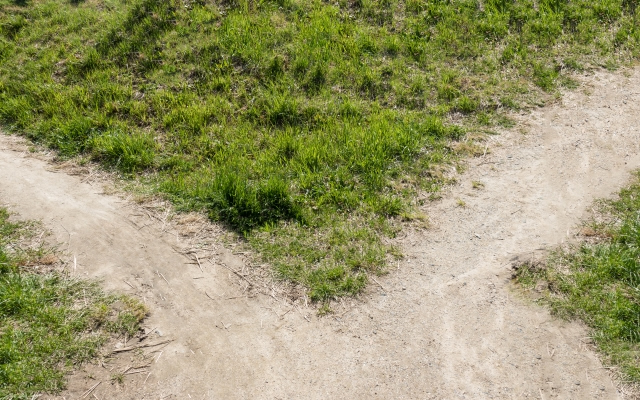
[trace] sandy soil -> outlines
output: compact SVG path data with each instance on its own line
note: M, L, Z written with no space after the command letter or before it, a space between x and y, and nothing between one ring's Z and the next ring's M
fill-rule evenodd
M602 73L584 78L584 88L566 94L561 103L520 117L517 128L490 139L487 156L470 160L468 170L440 201L428 203L422 210L430 216L433 228L421 231L408 229L402 242L406 256L390 274L371 286L368 292L331 317L317 318L312 310L294 306L265 295L243 298L243 282L229 268L241 272L247 261L218 242L199 241L198 232L180 232L190 223L174 224L155 217L142 206L102 192L102 186L85 177L52 170L52 165L21 150L16 138L0 136L0 201L25 218L42 220L68 254L73 274L102 279L107 288L137 295L150 306L151 314L146 324L151 332L150 341L174 339L164 347L128 352L104 366L90 366L73 374L65 399L77 399L98 382L102 382L87 398L109 399L324 398L462 399L517 398L617 398L622 395L590 347L584 327L556 320L545 310L529 303L510 288L512 257L556 245L570 239L594 199L611 195L629 179L631 171L640 167L640 70L627 75ZM108 382L111 373L146 358L149 372L125 375L124 386ZM201 267L194 263L194 254L181 254L177 249L197 249ZM484 189L472 189L472 181L483 182ZM215 226L208 226L209 237L216 234Z

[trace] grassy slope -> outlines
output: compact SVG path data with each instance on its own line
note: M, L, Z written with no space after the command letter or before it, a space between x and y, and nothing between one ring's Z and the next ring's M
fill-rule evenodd
M505 121L499 110L537 105L560 85L572 85L569 74L590 66L612 66L637 56L640 37L633 0L466 0L434 1L362 0L329 2L293 0L195 0L0 0L0 121L9 128L58 150L63 157L84 154L147 182L151 190L170 196L181 209L201 209L243 235L283 277L306 285L315 301L358 292L366 282L366 273L381 273L393 251L382 238L394 235L398 217L411 218L416 190L435 191L442 182L439 167L455 160L457 149L473 151L473 147L454 144Z
M50 270L56 258L45 249L21 249L18 245L32 234L28 224L8 222L8 212L0 207L0 399L31 399L34 394L44 392L57 392L65 387L64 374L76 364L89 360L96 355L100 347L111 334L128 334L130 338L137 332L139 323L146 313L144 306L130 298L105 295L95 283L65 277L55 272L37 272ZM113 310L114 302L121 302L120 311Z
M634 382L640 382L640 178L635 183L621 192L618 200L604 203L601 207L608 223L594 223L590 234L600 238L595 244L584 243L576 248L555 255L546 267L525 266L518 271L518 280L527 287L532 287L542 281L548 283L550 289L541 300L557 314L566 318L576 318L585 322L592 330L592 337L604 355L607 363L619 366L624 375Z

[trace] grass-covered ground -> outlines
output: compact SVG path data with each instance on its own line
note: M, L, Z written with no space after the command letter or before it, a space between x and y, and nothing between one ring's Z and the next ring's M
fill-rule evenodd
M604 356L605 364L619 367L626 380L640 384L640 173L634 184L620 192L619 199L600 204L601 217L586 226L583 232L592 238L576 247L555 253L545 265L526 265L518 270L517 280L526 287L532 288L544 283L543 287L547 287L539 301L550 306L553 312L562 317L582 320L592 331L592 338Z
M127 335L131 338L138 330L139 323L146 313L145 307L134 299L104 294L97 284L83 280L71 278L54 271L57 258L49 249L24 245L31 242L35 233L33 224L9 222L7 210L0 207L0 399L32 399L34 395L43 392L56 393L65 387L65 374L75 366L96 356L102 344L112 335Z
M0 0L0 121L5 127L58 150L61 157L85 156L146 183L150 191L170 197L180 209L200 209L242 235L279 276L307 286L314 301L361 291L369 273L381 273L396 251L383 240L396 234L398 220L415 218L415 193L435 191L443 182L443 166L454 163L458 154L478 152L469 141L508 121L502 112L539 105L560 87L576 85L570 75L595 66L612 67L637 58L640 42L636 0L339 0L334 2L297 0Z

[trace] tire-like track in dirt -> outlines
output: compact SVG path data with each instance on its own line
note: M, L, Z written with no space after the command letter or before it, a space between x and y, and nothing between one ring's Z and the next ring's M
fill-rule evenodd
M23 218L42 220L69 255L77 258L76 274L102 279L107 288L138 295L150 305L151 315L146 325L175 340L154 357L149 374L127 375L124 387L105 382L93 391L99 399L216 398L396 399L573 398L617 398L621 395L589 345L585 329L578 324L559 321L510 290L510 260L516 255L558 245L574 236L578 222L596 198L609 196L626 183L632 171L640 166L640 71L628 75L600 73L584 78L582 88L565 94L562 103L518 117L518 127L489 139L487 156L469 160L469 168L438 202L429 203L422 210L431 217L432 228L424 231L407 230L402 241L406 258L387 276L340 314L323 318L302 318L306 310L294 309L267 296L232 298L242 294L236 279L225 266L241 270L244 261L219 244L209 249L216 255L200 269L191 259L173 250L181 239L161 221L143 223L144 213L137 205L103 193L99 184L91 185L85 178L51 170L51 164L19 151L16 139L0 135L0 201ZM72 378L66 398L76 398L96 382L78 372ZM472 189L472 181L482 181L484 189Z

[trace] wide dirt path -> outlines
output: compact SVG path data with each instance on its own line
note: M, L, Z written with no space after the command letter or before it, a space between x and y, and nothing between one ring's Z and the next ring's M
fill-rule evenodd
M318 319L309 309L293 308L268 296L242 297L242 282L226 268L243 269L243 259L216 243L200 249L202 269L191 258L175 251L187 242L196 247L198 231L189 238L174 231L180 227L154 219L139 205L102 193L101 186L83 177L52 171L52 165L17 150L16 139L0 136L0 201L25 218L42 219L68 254L72 273L103 279L107 287L140 296L152 309L147 325L174 341L153 356L150 374L126 375L124 387L104 382L92 392L100 399L217 398L397 399L572 398L618 398L620 394L594 353L589 349L586 331L577 324L556 321L548 312L520 298L509 288L510 261L514 256L561 243L573 235L577 223L595 198L611 195L630 178L630 172L640 166L640 72L626 76L601 73L585 78L583 88L565 95L562 103L521 117L517 128L490 139L487 156L470 160L468 170L440 201L430 203L422 210L431 217L432 228L425 231L407 231L402 243L407 257L387 276L379 279L360 300L353 301L333 316ZM77 398L96 382L80 372L73 377L66 399ZM483 182L484 189L472 189L472 181Z

